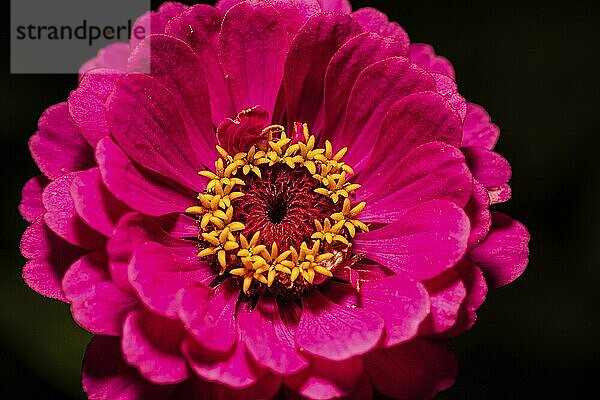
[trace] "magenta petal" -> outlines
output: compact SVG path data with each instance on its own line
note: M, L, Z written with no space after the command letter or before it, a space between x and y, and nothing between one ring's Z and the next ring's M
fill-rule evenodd
M384 322L378 315L365 309L357 308L353 309L333 303L316 290L313 294L302 298L303 311L295 336L297 346L301 347L306 353L334 361L340 361L358 355L364 354L373 349L379 342L383 332Z
M129 43L113 43L99 50L97 55L82 65L79 70L79 75L82 80L84 76L95 69L104 69L106 68L115 70L118 74L126 71L127 61L130 51Z
M365 197L360 197L367 200L367 206L361 215L361 220L369 222L383 222L390 223L396 221L407 209L418 205L429 200L441 199L453 202L460 207L464 207L469 201L473 180L462 152L455 147L438 142L432 142L420 146L414 150L401 160L389 160L390 164L381 167L376 174L364 174L359 177L358 182L364 185L360 191L365 193ZM366 170L376 170L370 165L378 162L372 159Z
M475 324L477 317L476 312L483 303L487 294L488 288L483 272L480 269L467 259L455 268L468 292L461 306L456 324L449 331L444 332L444 336L456 336L470 329Z
M157 243L148 242L138 247L129 264L128 273L130 283L138 294L142 302L153 311L161 315L173 318L177 316L177 304L176 295L179 290L194 282L202 281L205 277L206 267L201 260L193 261L185 260L175 256L169 249Z
M454 326L457 321L461 306L467 294L466 288L460 277L453 268L425 283L430 294L431 310L428 320L421 326L421 334L429 336L442 333Z
M490 200L488 193L485 187L475 180L473 182L473 190L471 194L471 197L464 209L471 222L471 229L468 246L470 250L486 237L491 225L491 215L489 210Z
M81 134L71 119L66 103L60 103L47 109L40 118L38 124L38 131L29 139L29 147L33 158L40 169L48 178L53 179L74 171L86 169L93 165L93 150Z
M140 31L146 35L132 35L131 40L131 47L132 49L136 48L145 37L152 34L159 34L163 33L170 20L186 10L187 6L178 2L171 1L167 1L160 6L156 11L151 11L147 12L136 20L133 29L134 33L137 27L144 29Z
M353 150L346 155L349 163L355 166L371 152L377 138L375 133L379 132L385 116L394 103L412 93L435 90L435 81L428 73L408 59L403 57L393 57L374 64L362 71L353 87L351 92L345 117L344 128L332 137L335 149L347 146Z
M394 165L394 160L400 160L411 151L417 147L428 142L437 141L446 143L456 147L460 145L462 126L462 122L454 110L439 93L423 92L407 96L395 103L386 115L380 128L370 160L369 168L362 173L367 174L375 174L380 167Z
M181 342L184 336L184 331L178 321L170 320L156 315L146 310L131 311L125 321L123 328L123 334L121 343L123 354L127 362L136 367L143 376L154 383L163 384L178 383L188 378L190 374L186 362L180 350Z
M410 41L407 32L396 22L390 22L386 14L374 8L366 7L357 10L352 13L352 17L360 24L365 31L379 34L383 36L393 38L399 42L408 52Z
M121 336L123 322L128 312L136 306L137 300L133 295L118 288L111 280L107 270L106 257L103 252L99 251L84 255L70 267L63 278L62 285L66 298L70 301L72 315L79 325L95 334Z
M193 190L202 190L205 180L196 173L203 168L202 160L194 150L195 146L191 143L180 111L171 93L155 79L142 74L131 74L118 79L115 84L115 89L108 104L108 119L112 134L116 141L131 158L142 166L167 177Z
M121 216L127 212L128 208L110 193L102 181L98 167L86 171L80 172L73 180L71 186L71 193L74 203L75 208L80 217L91 227L97 231L108 237L112 234L117 223Z
M421 284L400 275L394 276L364 283L361 287L359 298L363 307L379 314L384 320L386 333L385 346L390 347L404 342L411 339L417 334L419 325L429 312L429 300L427 292Z
M350 13L352 10L352 6L348 0L318 0L321 5L323 12L347 13Z
M463 149L466 159L475 179L486 187L489 192L504 192L505 195L498 194L494 197L490 196L492 203L507 201L510 197L510 190L507 183L510 179L512 174L510 166L507 160L497 153L480 147L464 147Z
M275 398L281 386L281 378L275 375L266 372L256 383L245 389L233 389L221 384L209 382L199 378L193 378L179 385L175 391L169 398L169 400L188 400L192 399L223 400L246 400L269 399Z
M30 179L23 187L21 201L18 208L20 213L24 219L31 223L40 216L46 212L42 202L42 193L49 181L45 176L40 175Z
M370 65L377 62L391 57L402 56L406 54L406 48L394 39L369 32L365 32L347 41L333 56L326 70L325 83L324 109L326 124L324 131L331 135L341 129L342 118L346 112L346 101L349 97L354 85L362 71Z
M363 253L370 259L386 266L397 273L403 273L416 280L429 279L455 265L465 255L470 226L469 221L463 210L452 203L445 201L430 201L409 210L394 223L367 233L358 234L354 242L355 252Z
M436 55L435 51L430 45L417 43L410 44L410 58L415 62L428 71L434 73L444 74L453 78L455 77L455 72L451 63L444 57Z
M416 339L411 342L394 348L377 350L365 356L365 367L372 383L378 391L393 398L412 399L429 399L439 392L448 388L453 384L457 373L457 364L455 356L445 342L426 339Z
M122 217L119 221L114 233L108 240L106 249L109 259L109 267L112 278L119 286L125 289L130 288L128 277L128 266L131 258L139 246L149 241L158 243L168 248L169 251L181 259L193 264L197 261L197 250L195 242L178 239L170 234L159 224L159 220L133 212ZM212 280L213 272L206 266L200 279L204 282ZM197 224L195 228L197 236ZM204 264L198 264L199 268Z
M83 362L82 378L84 391L91 400L166 400L175 387L168 385L155 385L145 380L135 369L124 362L120 348L119 337L94 336L88 346Z
M445 97L448 102L464 122L467 110L467 102L459 93L457 85L453 78L447 75L436 73L431 73L436 82L436 91Z
M43 204L47 211L44 215L44 219L48 227L54 231L59 236L70 243L88 250L100 249L104 245L106 238L98 232L85 223L77 213L75 207L71 194L71 187L73 180L77 177L79 173L70 173L55 180L48 184L43 193L42 198Z
M213 289L206 286L197 284L188 286L180 293L178 315L185 327L192 336L208 350L216 352L225 353L231 349L237 339L237 330L235 317L237 301L239 296L239 289L232 286L231 280L226 280Z
M106 120L106 114L105 105L107 100L113 89L115 81L119 75L119 71L107 69L97 69L85 74L82 78L77 89L70 93L68 103L69 112L73 120L85 138L92 147L95 147L99 140L111 133Z
M29 260L25 265L22 272L23 279L30 288L44 296L56 299L64 302L68 302L63 291L61 283L64 275L69 266L83 254L83 250L72 245L62 239L49 229L41 217L33 222L25 231L21 240L20 249L22 255Z
M252 312L243 308L238 313L237 318L242 337L251 356L260 365L279 375L287 375L294 374L307 367L310 363L295 349L294 334L298 319L298 308L294 304L284 305L280 308L275 300L263 295Z
M173 36L185 41L202 61L201 64L209 89L213 123L216 126L227 117L233 117L237 112L232 101L228 85L219 60L218 49L218 39L225 11L205 4L196 4L170 20L165 29L165 34Z
M268 2L243 2L231 8L227 13L222 24L219 42L220 46L219 55L224 72L227 76L236 109L240 111L260 104L272 115L283 77L284 64L289 45L289 40L284 18Z
M256 383L262 376L266 374L266 371L256 366L247 353L243 342L238 339L234 347L230 353L225 355L217 353L210 353L191 338L183 342L182 349L190 366L198 376L208 381L222 384L233 389L243 389L248 388Z
M346 398L347 395L354 393L361 384L364 373L363 362L361 357L354 357L343 361L334 361L315 358L311 359L311 363L310 368L297 375L290 377L285 380L285 385L297 391L303 398L314 399L323 399Z
M350 39L363 31L360 27L349 15L329 14L317 14L308 20L295 37L290 46L285 65L284 88L285 88L288 118L289 122L306 122L313 130L315 120L323 101L325 73L330 60L340 47Z
M483 107L473 103L467 103L467 112L463 130L462 146L468 147L472 146L481 147L492 151L498 140L500 132L498 127L492 123L489 115Z
M269 124L269 112L263 106L258 106L245 110L239 113L235 119L226 119L218 126L217 133L218 144L231 154L235 154L239 152L245 152L262 139L266 139L263 133L264 128Z
M318 0L267 0L281 15L285 16L285 21L289 34L293 36L297 33L305 22L311 17L321 12L321 7Z
M496 212L492 212L492 226L486 239L473 249L468 255L474 263L482 269L490 286L495 288L506 285L516 279L523 273L528 262L529 252L528 244L530 237L526 228L519 222L501 213Z
M207 83L204 75L201 61L189 46L183 41L173 37L164 35L151 35L144 40L130 56L128 70L132 72L142 72L151 71L150 75L171 92L172 98L181 114L188 133L190 145L199 160L212 160L218 156L215 150L215 138ZM190 70L195 72L190 74Z
M158 216L176 212L181 212L194 204L195 193L173 182L168 182L163 178L133 163L121 149L109 138L104 138L99 143L96 150L96 155L103 181L111 192L120 200L133 209L152 216Z

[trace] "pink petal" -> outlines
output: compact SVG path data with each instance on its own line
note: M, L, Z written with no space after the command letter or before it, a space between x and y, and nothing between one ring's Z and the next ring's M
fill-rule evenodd
M455 77L455 72L451 63L444 57L436 55L435 51L430 45L417 43L410 44L410 58L415 62L428 71L434 73L438 73L447 75L453 78Z
M131 40L131 48L134 50L145 37L151 34L160 34L165 32L165 29L171 19L185 11L188 7L180 3L169 1L164 3L155 11L150 11L138 18L134 25L132 32L136 32L137 27L141 27L140 32L145 33L142 35L132 35Z
M94 336L88 346L83 362L82 378L84 390L90 400L166 400L175 387L169 385L155 385L145 380L135 369L124 362L120 348L119 337Z
M482 242L469 253L469 256L474 263L482 269L490 286L494 288L506 285L519 277L524 271L528 263L529 251L528 245L530 237L528 232L524 225L513 219L501 213L496 212L492 212L492 226L486 239Z
M130 50L128 43L113 43L99 50L98 54L93 58L83 64L79 70L79 75L82 80L86 73L87 74L91 72L95 69L104 69L106 68L115 70L118 74L124 72L126 68Z
M200 282L205 279L207 266L199 260L192 262L177 257L167 248L157 243L148 242L138 247L130 262L128 270L129 281L139 296L141 300L150 310L164 316L173 318L177 316L177 304L176 295L179 290L194 282Z
M151 71L150 75L168 90L182 117L189 137L189 142L198 160L214 160L218 155L215 149L215 138L207 83L204 75L201 61L189 46L181 40L170 36L160 35L151 35L142 42L130 56L128 68L129 72L140 72ZM190 70L195 72L190 74Z
M126 316L137 304L137 300L133 295L118 288L111 280L107 270L106 257L103 252L99 251L85 255L74 263L68 270L63 278L62 285L66 297L71 304L71 311L76 322L85 329L96 334L116 336L121 336L123 323Z
M510 179L512 174L510 166L507 160L497 153L478 147L464 147L463 151L465 154L467 162L475 178L479 182L485 186L488 191L493 192L500 190L508 186L507 183ZM502 196L496 197L500 201L507 201L510 197L510 192L507 192L508 197ZM505 192L510 189L504 189Z
M280 88L283 77L284 62L289 46L289 40L284 19L272 6L265 2L261 3L243 2L231 8L227 13L223 21L219 41L219 50L220 60L229 83L235 107L239 111L258 105L265 107L269 114L273 114L275 104Z
M303 398L316 399L328 399L341 398L353 393L358 389L364 375L363 361L361 357L354 357L347 360L341 361L334 361L315 358L311 359L310 368L300 373L285 380L285 385L297 391Z
M452 269L424 283L428 290L431 303L431 311L428 320L421 325L421 333L424 337L442 333L453 327L457 321L460 308L467 294L466 288L457 272Z
M198 251L194 242L181 240L171 235L161 226L156 218L152 218L133 212L121 217L113 235L108 239L106 249L109 259L109 267L112 278L119 286L125 289L129 289L128 268L131 258L137 249L146 242L154 242L166 247L171 253L191 264L198 260L196 256ZM211 280L213 275L209 268L205 268L202 280Z
M207 81L210 97L213 125L218 126L225 118L235 116L238 110L235 109L218 55L218 39L223 18L225 14L223 10L203 4L196 4L170 20L165 29L166 34L179 38L188 44L202 62L201 64Z
M106 114L105 105L107 100L113 89L115 81L121 72L113 69L95 69L85 74L80 81L78 88L71 92L67 103L70 115L84 137L92 147L95 147L100 139L111 134L106 119ZM129 53L127 50L127 57Z
M34 159L39 168L48 178L53 179L74 171L86 169L93 165L93 150L81 134L70 117L66 103L60 103L47 109L40 118L38 125L38 131L29 139L29 148Z
M68 302L63 291L61 284L64 275L69 266L83 254L83 250L72 245L62 239L49 229L41 216L31 224L24 233L21 240L20 249L22 255L29 260L25 265L22 272L23 279L30 288L44 296L56 299L64 302Z
M257 383L260 378L266 374L266 371L255 365L245 350L245 346L241 340L237 340L236 344L229 354L224 355L222 354L209 352L192 339L187 339L183 344L182 348L190 366L198 376L208 381L222 384L231 389L246 389Z
M350 39L362 32L360 27L349 15L329 14L317 14L309 19L294 38L290 46L285 65L284 83L288 116L289 123L298 122L306 122L313 130L315 119L323 102L324 84L326 69L333 56L342 45Z
M91 227L97 231L108 237L112 234L117 223L123 214L128 211L128 207L115 198L107 189L102 181L98 167L79 173L73 180L71 186L71 195L73 199L75 208L80 217Z
M206 349L215 352L226 353L231 349L237 339L237 330L235 316L239 293L239 289L232 286L231 280L226 280L212 289L206 286L197 284L188 286L180 293L178 315L188 332Z
M235 119L226 119L218 126L216 135L219 145L232 154L246 151L266 137L262 133L265 127L269 124L270 118L268 111L263 107L257 106L250 109L245 110L238 114Z
M299 309L293 304L285 305L280 308L275 300L268 297L263 296L252 311L242 308L238 313L237 318L244 342L251 356L260 365L279 375L287 375L294 374L307 367L310 363L295 349L294 335L298 320Z
M354 309L332 303L320 292L316 291L311 295L302 298L303 312L295 335L296 343L305 353L335 361L345 360L354 356L364 354L373 349L379 342L382 335L384 323L381 317L371 311L359 308Z
M177 389L168 400L210 399L211 400L244 400L271 399L276 397L281 385L281 378L275 375L266 372L256 383L249 387L244 389L233 389L223 385L206 381L199 378L195 379L191 379L182 384L178 385Z
M289 35L295 35L309 18L321 12L321 6L318 0L267 0L280 14L285 16L285 22Z
M365 356L365 368L375 388L383 394L394 398L411 399L429 399L439 392L448 388L453 384L457 373L457 365L455 356L445 342L426 339L417 339L411 342L394 348L377 350Z
M452 77L444 74L432 73L432 75L436 82L436 91L445 97L447 101L453 108L463 121L465 120L467 109L467 101L459 94L457 84Z
M128 156L144 167L169 178L193 190L202 190L205 180L196 173L204 167L199 154L194 151L195 147L190 141L181 113L171 93L155 79L142 74L130 74L116 80L114 91L108 104L108 120L112 135Z
M363 253L370 259L386 266L397 273L403 273L416 280L430 279L455 265L465 254L470 225L468 219L463 210L452 203L445 201L430 201L409 210L399 219L394 223L367 233L358 234L354 242L354 250L358 253Z
M359 75L350 95L343 129L331 138L336 149L347 146L353 149L347 155L349 161L354 167L371 152L377 138L374 132L379 132L384 118L392 105L409 94L422 91L435 90L435 82L431 75L406 58L400 57L392 57L369 66Z
M88 250L100 249L104 245L106 238L97 231L93 229L82 220L77 213L75 207L71 194L71 185L73 181L78 175L78 173L70 173L53 181L46 186L42 196L43 204L47 211L44 215L44 220L49 228L62 238L72 244Z
M500 132L498 127L492 123L489 115L483 107L473 103L467 103L467 112L463 130L462 146L468 147L472 146L481 147L491 150L494 148L498 140Z
M429 311L429 300L427 292L421 284L400 275L394 276L364 283L361 287L359 296L362 307L378 313L384 320L386 333L385 346L390 347L404 342L413 338L417 333L420 322L425 318Z
M443 142L456 147L460 144L462 125L460 118L440 94L429 92L410 94L394 104L385 117L379 131L371 157L370 168L362 173L367 174L374 174L382 166L393 165L394 160L400 160L411 151L422 144L434 141Z
M401 160L389 160L388 165L381 165L376 174L364 174L359 177L358 182L363 184L359 196L367 201L367 206L361 214L361 220L371 222L383 222L390 223L396 221L407 209L418 205L429 200L441 199L453 202L460 207L464 207L470 198L473 179L467 166L462 152L453 146L438 142L431 142L418 147ZM371 164L378 164L377 160L371 159L366 170L376 170Z
M176 212L181 212L195 203L195 197L194 192L181 186L175 182L171 182L143 168L131 161L123 151L109 138L104 138L97 144L96 155L103 181L112 194L133 209L152 216L158 216Z
M184 336L184 332L179 322L161 317L145 310L137 310L129 313L124 324L121 344L124 357L128 363L134 366L147 379L154 383L161 384L166 384L182 382L190 376L186 361L180 351L181 342Z
M333 56L326 70L325 81L324 110L326 121L325 131L331 135L341 129L342 118L347 110L345 100L349 98L354 85L362 71L372 64L391 57L402 56L406 54L406 48L394 39L369 32L365 32L347 41Z
M20 213L24 219L31 223L40 216L46 212L46 211L42 203L42 193L47 184L50 182L45 176L40 175L30 179L23 187L22 192L21 201L18 208Z
M471 231L468 244L468 249L471 249L484 239L487 235L491 226L491 215L489 210L490 200L487 190L478 182L474 179L473 184L473 190L471 194L471 197L464 209L470 220L471 224Z
M323 12L346 13L350 13L352 10L352 6L348 0L318 0L321 5Z
M410 42L407 32L396 22L390 22L386 14L372 7L366 7L357 10L352 13L353 18L360 24L365 31L377 33L383 36L391 37L400 42L408 52Z

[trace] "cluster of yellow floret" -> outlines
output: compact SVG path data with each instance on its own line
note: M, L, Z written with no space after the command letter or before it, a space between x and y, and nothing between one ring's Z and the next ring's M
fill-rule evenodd
M216 146L221 157L215 162L215 172L203 171L198 173L209 179L206 191L198 195L199 205L188 208L186 212L198 215L201 231L200 238L205 246L198 254L200 258L216 256L221 269L220 274L226 273L228 266L240 266L229 270L229 274L243 278L243 291L247 294L254 280L270 287L277 278L291 289L300 277L304 280L303 284L313 284L317 273L327 277L333 276L330 269L341 253L339 247L347 249L352 245L347 238L353 238L357 230L368 231L368 226L356 218L365 206L364 201L353 207L348 197L361 186L347 182L347 177L354 173L350 166L341 161L347 150L343 149L334 154L331 143L327 140L324 148L315 148L316 137L309 134L306 124L302 126L304 140L292 144L292 139L287 137L283 126L273 125L264 130L267 140L251 147L248 151L231 155L221 147ZM341 203L341 208L323 221L314 220L315 230L310 243L303 242L298 250L292 246L282 252L275 243L268 245L261 243L260 232L256 232L248 239L242 232L245 228L244 223L234 220L234 208L231 202L245 195L238 189L246 183L237 175L241 170L243 177L251 173L261 177L260 166L282 163L293 169L299 167L306 168L311 175L323 185L314 191L329 198L335 204Z

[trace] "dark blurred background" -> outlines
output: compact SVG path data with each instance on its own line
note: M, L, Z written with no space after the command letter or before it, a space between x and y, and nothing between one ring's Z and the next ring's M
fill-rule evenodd
M587 390L594 385L600 353L598 317L600 272L600 214L596 209L600 202L600 140L600 92L598 68L600 59L599 2L497 1L353 1L354 7L376 6L405 27L414 42L430 43L454 64L461 93L468 99L485 106L503 132L497 149L513 166L513 200L496 208L524 222L531 231L531 262L525 274L516 283L490 293L474 329L454 341L461 365L457 384L439 398L450 399L587 398ZM67 305L43 298L26 287L19 276L24 261L18 250L19 238L27 225L16 212L22 184L38 172L28 153L27 140L34 133L38 117L46 107L65 100L78 81L75 75L9 75L9 29L2 29L3 60L0 67L1 191L0 269L0 385L3 398L38 399L81 399L80 364L89 336L72 321ZM153 1L153 9L161 3Z

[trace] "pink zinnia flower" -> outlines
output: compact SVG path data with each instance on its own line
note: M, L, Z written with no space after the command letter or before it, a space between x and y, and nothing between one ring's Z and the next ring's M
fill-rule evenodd
M508 162L492 150L500 133L482 107L466 102L458 93L451 64L426 45L411 44L405 31L376 9L352 10L347 0L272 0L239 2L229 0L210 6L167 3L138 22L151 21L152 35L141 41L110 46L82 67L79 85L66 102L50 107L40 119L38 132L30 139L30 151L43 174L25 184L20 211L31 224L22 238L22 254L29 259L22 273L28 285L41 294L70 304L75 321L95 335L88 348L83 365L83 386L90 399L257 399L284 395L291 398L369 398L376 392L402 399L429 398L453 384L457 365L447 339L471 328L489 287L503 286L522 274L528 259L528 232L519 222L488 208L510 198Z

